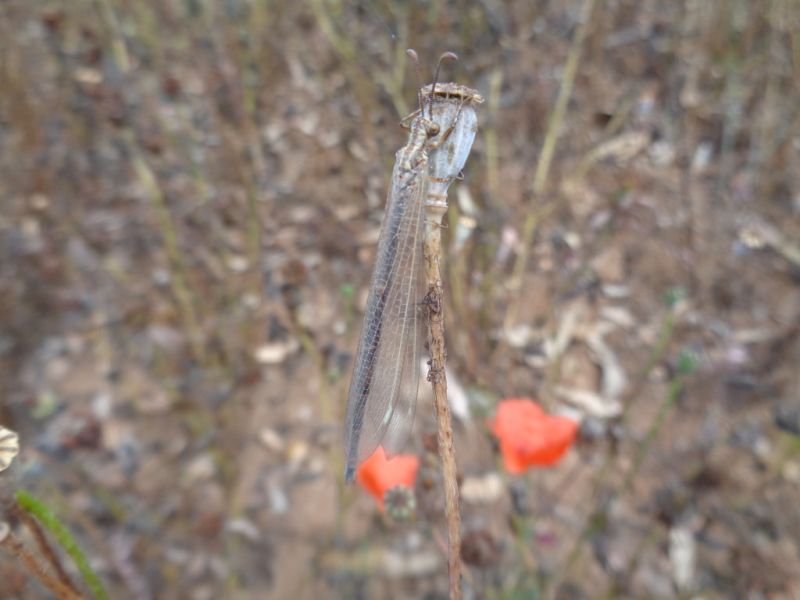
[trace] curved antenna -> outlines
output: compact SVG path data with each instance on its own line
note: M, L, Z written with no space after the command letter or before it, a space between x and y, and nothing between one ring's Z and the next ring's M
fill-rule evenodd
M437 63L436 70L435 68L432 88L431 86L430 98L433 98L435 94L435 90L438 80L440 70L443 60L452 60L457 61L458 57L455 53L451 52L444 52L440 57ZM432 117L432 104L430 109L431 113L431 119Z
M418 83L418 89L420 90L418 93L418 106L421 113L422 109L421 90L423 85L422 82L422 77L420 64L418 56L415 50L409 48L406 51L406 53L414 64L415 66L415 71Z

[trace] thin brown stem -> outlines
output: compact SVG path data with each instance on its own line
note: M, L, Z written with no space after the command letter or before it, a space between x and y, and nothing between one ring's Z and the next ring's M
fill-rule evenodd
M429 206L428 213L429 221L427 225L423 251L428 289L426 300L428 307L428 340L431 356L430 369L428 378L433 388L438 430L438 449L441 462L445 496L445 507L448 536L448 562L449 590L451 600L458 600L462 599L460 578L461 574L460 548L461 544L459 494L451 415L447 395L447 385L445 368L446 356L443 309L444 301L440 269L441 247L441 221L446 208Z
M144 189L155 214L158 228L161 233L168 260L170 271L170 283L174 297L188 333L194 355L200 362L204 362L206 351L203 341L203 336L193 294L189 285L187 262L179 244L178 232L169 209L166 198L154 172L148 163L136 140L133 130L128 128L123 131L123 138L131 154L132 165L137 178Z
M57 554L48 541L42 528L34 518L24 510L15 505L14 513L30 531L41 553L50 564L55 571L58 578L65 586L76 592L76 587L64 569Z
M22 542L9 530L7 524L3 523L0 526L0 547L13 556L19 559L28 571L45 586L60 600L83 600L83 596L79 595L58 579L53 577L45 566L41 564L40 560L24 546Z
M546 135L536 168L531 192L533 202L537 202L542 198L556 146L561 130L577 72L584 43L590 27L595 0L585 0L581 13L580 23L572 40L556 102L548 122ZM537 211L530 211L523 225L522 241L511 279L512 289L521 289L522 278L526 269L530 249L537 222Z

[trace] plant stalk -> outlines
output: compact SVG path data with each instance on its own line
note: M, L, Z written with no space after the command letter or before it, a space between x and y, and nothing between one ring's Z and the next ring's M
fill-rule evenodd
M438 434L438 450L441 462L445 497L445 507L448 536L448 568L450 600L461 600L461 564L460 549L461 543L459 494L451 415L447 395L447 385L445 368L446 350L444 335L444 296L440 270L441 250L441 226L446 206L428 204L425 237L423 245L423 253L428 290L425 299L428 310L428 341L431 357L428 378L433 388Z
M0 547L20 560L27 570L47 588L60 600L83 600L85 599L56 577L52 576L44 565L39 561L35 555L28 550L17 536L10 532L7 524L3 523L0 526Z

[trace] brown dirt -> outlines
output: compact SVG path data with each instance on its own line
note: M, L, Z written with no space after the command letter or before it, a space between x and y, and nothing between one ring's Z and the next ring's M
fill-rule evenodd
M21 433L22 453L0 477L0 496L22 487L43 498L73 531L114 598L446 598L442 504L425 441L434 429L428 389L422 392L411 450L423 457L416 521L391 525L361 489L342 487L341 418L392 160L405 138L396 122L415 105L414 71L398 57L411 45L428 65L445 49L462 59L445 65L446 77L478 88L488 99L479 112L481 127L445 236L449 369L466 390L473 416L458 425L456 444L465 488L486 494L463 498L467 598L800 598L800 284L800 8L792 0L597 3L544 193L530 191L582 2L377 3L125 2L8 2L0 4L0 424ZM571 407L584 420L579 441L559 466L506 476L483 419L503 397L532 397L558 412L574 390L592 393L600 408ZM9 555L0 552L1 598L41 598L44 592ZM523 280L511 282L525 219L538 214ZM469 239L456 251L453 234L478 219ZM596 413L626 406L624 417ZM669 291L681 290L679 302L664 302Z

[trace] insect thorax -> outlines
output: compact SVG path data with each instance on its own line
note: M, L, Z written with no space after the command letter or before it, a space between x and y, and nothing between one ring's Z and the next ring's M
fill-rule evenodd
M438 126L431 121L425 118L419 117L412 123L408 141L406 145L401 151L401 158L400 163L401 167L408 170L414 168L423 160L427 159L426 147L430 132Z

